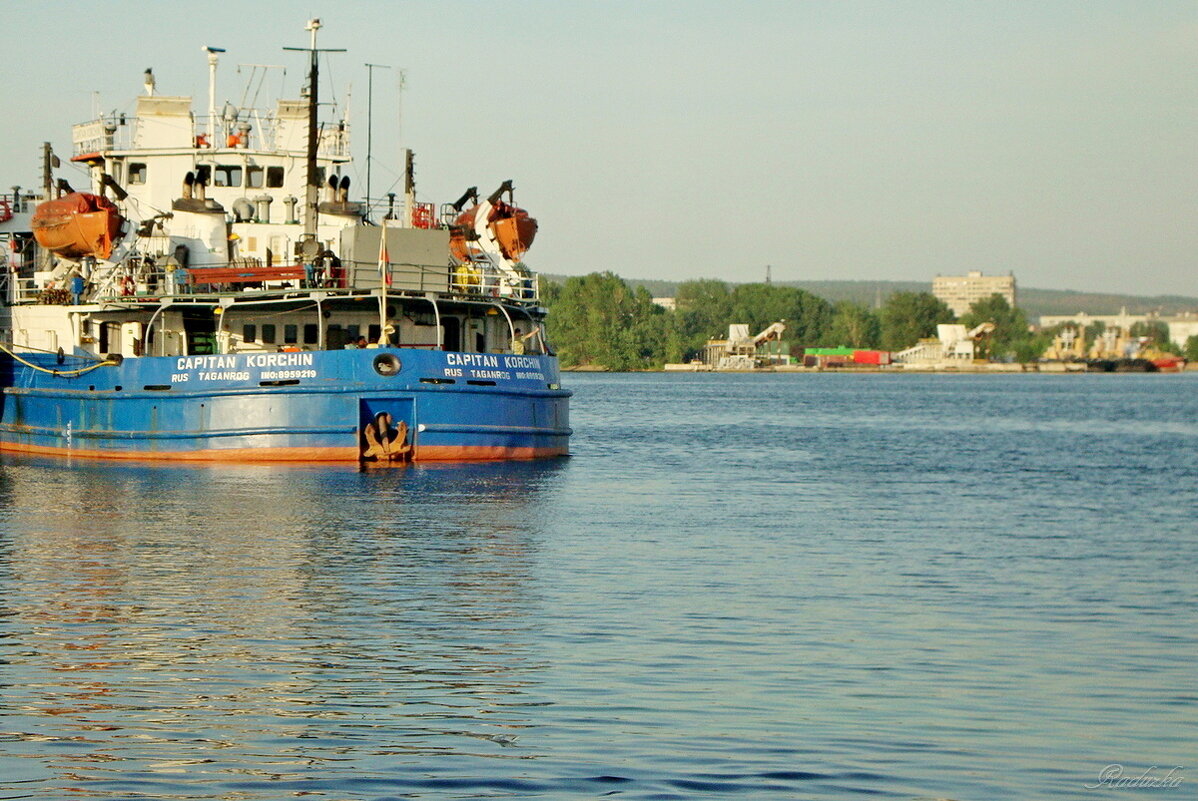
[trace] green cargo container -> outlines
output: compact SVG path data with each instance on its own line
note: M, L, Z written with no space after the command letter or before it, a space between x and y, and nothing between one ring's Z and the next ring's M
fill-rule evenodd
M804 355L823 356L847 356L851 357L857 349L849 347L839 347L835 348L805 348Z

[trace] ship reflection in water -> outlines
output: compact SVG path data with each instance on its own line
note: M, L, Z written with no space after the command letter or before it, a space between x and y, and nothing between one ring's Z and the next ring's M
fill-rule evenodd
M0 542L0 585L5 617L0 659L23 663L21 681L4 689L3 781L49 797L148 793L161 798L171 775L210 786L213 796L271 788L270 793L351 787L365 760L394 769L451 753L464 775L486 775L473 761L531 756L527 748L511 749L528 723L527 708L544 703L536 688L543 660L534 646L540 600L535 581L538 507L563 467L561 463L451 465L375 472L256 468L219 469L66 464L9 458L0 467L5 536Z

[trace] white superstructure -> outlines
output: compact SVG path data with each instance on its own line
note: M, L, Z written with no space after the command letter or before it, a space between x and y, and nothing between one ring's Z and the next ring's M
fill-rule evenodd
M192 97L145 94L138 97L134 116L112 115L74 126L72 161L88 165L92 183L87 192L114 194L104 176L128 195L122 202L124 216L134 225L154 225L155 232L170 230L170 238L159 243L159 256L171 254L180 243L191 248L191 267L226 266L231 259L254 259L265 265L294 262L295 246L303 235L302 202L306 186L306 100L280 100L269 110L227 106L214 117L195 113ZM347 203L348 177L340 171L349 161L349 125L343 120L318 131L317 165L324 206L317 222L317 237L327 249L336 251L341 230L356 223L361 213L356 204ZM209 210L221 209L233 219L229 247L218 241L205 214L178 207L178 199L206 200ZM146 90L154 90L153 76L147 75Z

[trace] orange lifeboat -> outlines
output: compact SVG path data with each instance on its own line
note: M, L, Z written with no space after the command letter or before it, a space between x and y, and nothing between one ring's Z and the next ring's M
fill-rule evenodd
M490 202L485 227L491 233L504 257L511 261L519 261L530 247L538 229L537 221L523 209L502 201ZM469 262L469 242L477 240L480 229L477 217L483 206L475 205L461 212L451 227L450 251L459 262Z
M36 240L44 248L60 256L71 259L77 259L90 256L106 260L111 254L113 241L119 238L123 219L115 205L106 198L88 193L73 192L55 200L46 201L37 206L31 220L31 226Z
M501 250L510 261L519 261L530 247L538 229L537 221L528 214L524 209L500 202L493 207L488 226L498 242Z
M450 239L449 248L454 259L460 263L466 263L470 261L470 249L469 242L477 240L477 235L474 228L474 219L479 207L475 205L459 214L450 227Z

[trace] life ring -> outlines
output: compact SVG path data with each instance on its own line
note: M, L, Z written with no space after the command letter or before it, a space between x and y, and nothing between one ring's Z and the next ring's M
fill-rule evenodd
M13 215L11 207L8 201L0 198L0 222L5 222L11 219Z
M122 296L131 296L135 294L136 290L136 283L132 275L127 275L120 281L121 293Z

